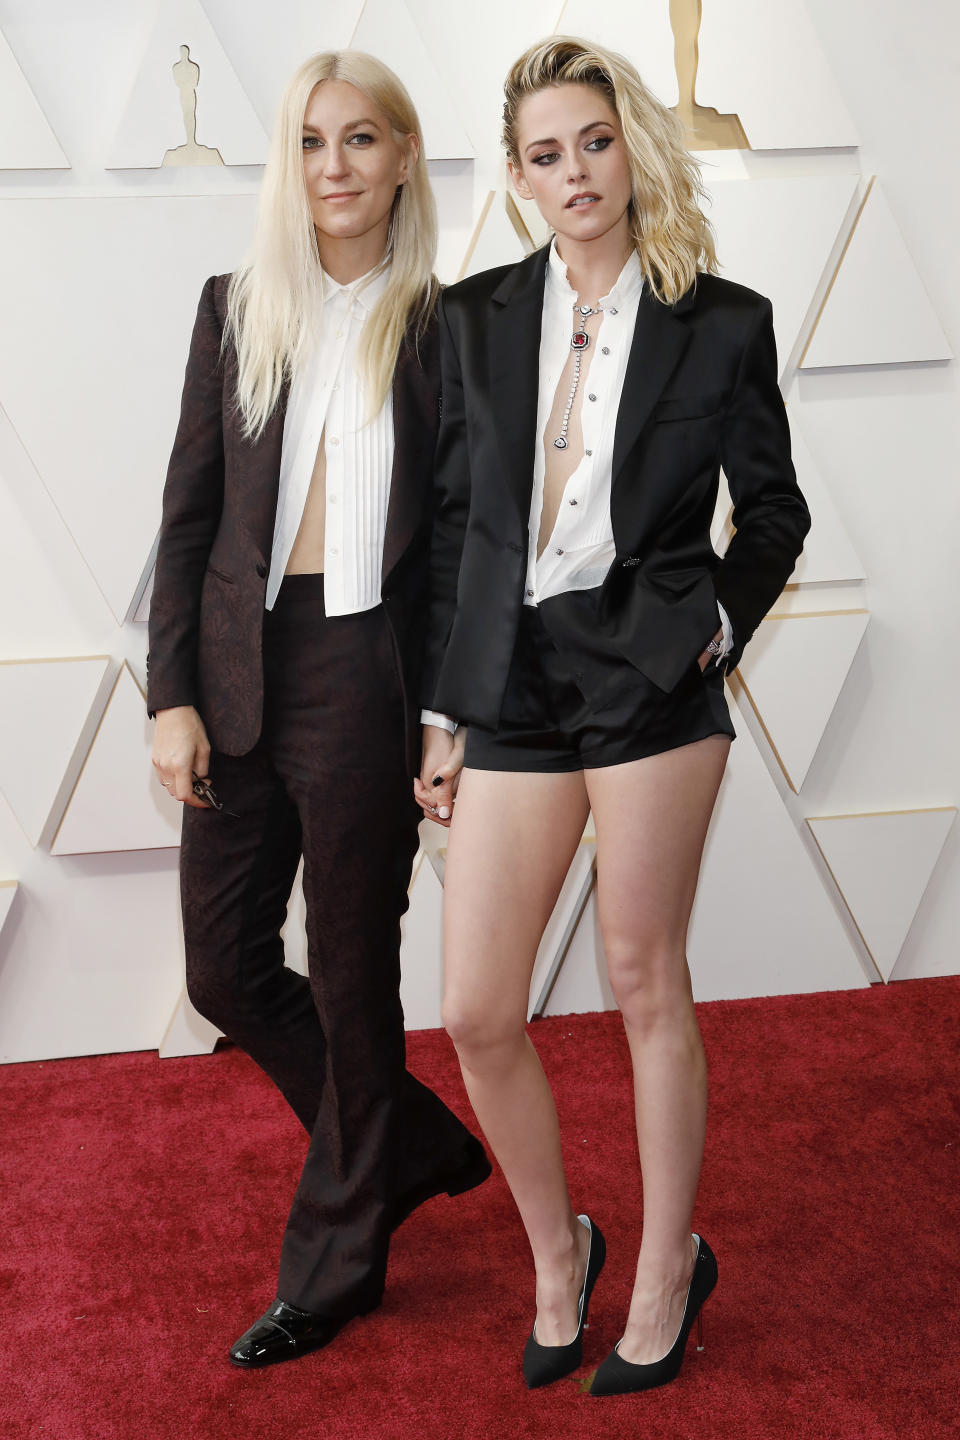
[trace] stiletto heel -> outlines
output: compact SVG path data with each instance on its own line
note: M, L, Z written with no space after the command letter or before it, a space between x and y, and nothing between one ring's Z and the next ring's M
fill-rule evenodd
M674 1380L681 1367L688 1335L695 1319L698 1326L698 1349L702 1351L702 1307L717 1283L717 1262L707 1242L698 1236L693 1236L697 1243L697 1253L678 1335L669 1351L659 1360L650 1364L634 1364L623 1359L619 1353L619 1342L598 1368L593 1378L589 1393L598 1396L635 1392L655 1388Z
M524 1377L528 1388L537 1388L564 1377L580 1366L582 1359L582 1334L587 1325L588 1308L593 1287L604 1265L606 1250L604 1236L587 1215L579 1215L577 1220L588 1229L590 1236L587 1265L578 1303L578 1329L575 1338L568 1345L554 1346L543 1346L536 1340L534 1327L524 1349L522 1364Z

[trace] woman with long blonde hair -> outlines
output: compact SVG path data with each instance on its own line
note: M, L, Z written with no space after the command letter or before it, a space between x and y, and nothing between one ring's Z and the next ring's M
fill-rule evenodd
M417 116L403 85L384 64L359 52L314 55L294 74L285 93L264 180L252 259L234 275L211 278L203 288L186 371L181 417L167 477L150 621L148 707L156 717L154 764L166 789L184 803L181 878L188 992L196 1008L248 1052L275 1082L312 1138L283 1239L275 1301L230 1350L231 1362L246 1369L294 1358L328 1343L347 1321L379 1304L391 1232L417 1204L442 1191L460 1194L490 1173L483 1149L439 1099L405 1070L398 940L420 817L409 790L416 763L432 458L440 407L433 265L437 224ZM310 978L286 968L280 927L301 858Z
M551 244L518 264L476 275L445 292L440 307L444 407L439 439L427 706L462 723L459 730L427 723L417 800L442 823L458 779L445 879L445 1017L476 1115L509 1183L534 1255L537 1310L521 1362L528 1386L545 1385L578 1367L591 1292L605 1262L605 1239L593 1219L570 1204L552 1093L524 1025L535 953L591 809L596 823L599 919L611 986L622 1013L632 1061L643 1206L642 1239L623 1336L592 1379L593 1396L653 1388L678 1374L689 1330L717 1280L717 1264L707 1241L691 1231L706 1126L706 1072L684 947L705 837L733 735L722 681L791 572L810 520L793 471L768 300L720 278L696 169L678 123L624 58L584 41L560 36L532 47L506 78L503 136L512 180L522 197L534 200L555 234ZM734 537L721 559L709 540L721 463L734 501Z

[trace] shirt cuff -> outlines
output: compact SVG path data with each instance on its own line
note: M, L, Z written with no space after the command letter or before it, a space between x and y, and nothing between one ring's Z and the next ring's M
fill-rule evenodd
M423 709L420 716L421 725L430 725L444 729L453 735L457 728L457 722L451 718L441 713Z
M717 605L722 627L722 651L716 658L715 664L720 665L733 648L733 632L731 622L727 613L717 601Z

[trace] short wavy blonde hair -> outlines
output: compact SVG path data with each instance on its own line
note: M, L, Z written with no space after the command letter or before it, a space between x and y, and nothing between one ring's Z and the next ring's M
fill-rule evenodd
M618 117L626 146L631 179L631 233L643 271L655 295L664 303L673 304L695 284L697 272L718 270L713 228L701 209L705 197L699 167L686 147L683 123L647 89L634 66L621 55L576 37L553 36L529 48L513 65L504 84L503 141L509 161L520 169L517 129L518 112L524 99L546 88L568 84L586 84L599 90Z

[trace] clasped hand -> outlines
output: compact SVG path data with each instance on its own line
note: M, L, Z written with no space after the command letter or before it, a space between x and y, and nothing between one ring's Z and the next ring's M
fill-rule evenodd
M455 735L441 727L426 724L423 728L423 744L421 774L413 780L415 799L428 818L444 827L449 827L462 766L466 733L465 727L459 727Z

